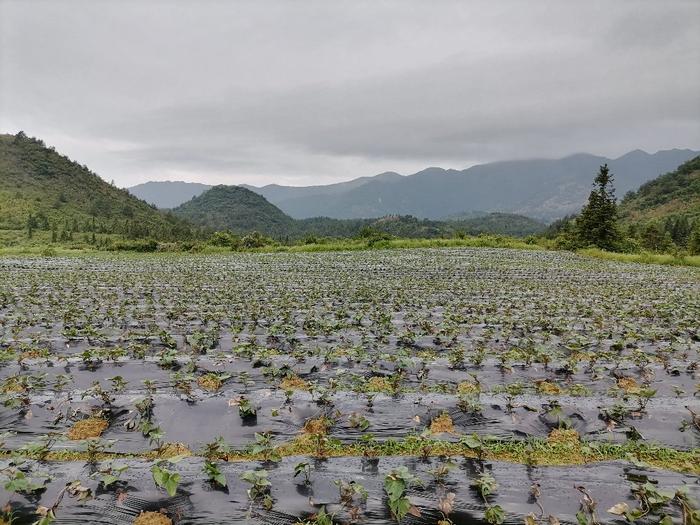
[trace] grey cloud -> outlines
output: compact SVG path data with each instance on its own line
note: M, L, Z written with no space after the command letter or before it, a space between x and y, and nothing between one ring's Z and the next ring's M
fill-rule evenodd
M700 5L696 2L446 2L177 2L100 4L62 1L43 3L0 0L0 121L40 136L122 185L174 175L198 181L309 184L347 179L388 170L417 170L429 164L460 168L472 163L518 157L555 156L581 151L613 155L635 148L699 147L700 135Z

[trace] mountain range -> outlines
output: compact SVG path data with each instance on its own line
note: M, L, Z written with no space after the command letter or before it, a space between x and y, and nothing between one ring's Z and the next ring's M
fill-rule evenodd
M600 165L608 163L614 176L617 193L621 196L663 173L671 171L700 152L687 149L671 149L650 154L637 149L615 159L583 153L555 159L514 160L477 165L463 170L446 169L434 167L406 176L391 172L335 184L301 187L270 185L260 187L242 186L259 194L293 218L300 219L322 216L334 218L365 218L392 215L412 215L419 218L442 219L477 212L499 212L523 215L545 221L551 221L579 211L589 195L592 180ZM174 207L212 187L204 184L164 181L141 184L128 189L132 194L162 208Z

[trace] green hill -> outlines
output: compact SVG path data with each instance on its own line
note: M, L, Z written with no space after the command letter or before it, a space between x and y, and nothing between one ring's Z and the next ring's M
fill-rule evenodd
M172 210L174 214L195 224L214 230L229 230L237 234L244 234L255 230L266 235L278 237L288 235L296 230L296 221L282 212L279 208L271 204L263 197L243 187L218 185Z
M52 147L48 147L40 140L28 137L21 132L16 135L0 135L0 229L6 232L21 230L31 235L50 231L57 240L69 240L77 233L89 234L87 238L95 238L92 234L120 238L153 238L165 240L186 238L192 234L189 224L171 215L161 212L123 190L106 182L86 167L56 152Z
M684 217L690 220L700 219L700 155L679 166L675 171L660 176L644 184L635 192L631 192L626 195L620 204L619 210L621 219L627 223L641 223L653 220L663 220L673 217Z

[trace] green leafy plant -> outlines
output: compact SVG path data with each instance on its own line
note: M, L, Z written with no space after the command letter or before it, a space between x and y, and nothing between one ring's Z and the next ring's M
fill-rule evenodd
M311 465L307 462L300 462L295 465L294 470L294 478L301 475L303 478L305 486L311 484L310 476L311 472Z
M252 485L247 491L249 499L253 501L261 501L264 507L269 510L272 507L273 501L270 494L271 483L268 478L268 472L259 468L258 470L247 470L240 475L240 479Z
M227 487L227 481L225 475L221 471L216 464L211 461L206 460L203 467L203 470L207 477L210 482L224 488Z
M502 508L498 505L491 505L487 498L494 493L498 487L498 485L494 477L489 472L482 472L476 480L472 482L472 486L479 494L482 498L486 507L484 517L488 524L495 525L500 525L505 519L505 514Z
M34 473L30 476L21 470L12 467L4 469L2 473L7 480L4 485L6 491L19 493L30 494L44 490L46 485L50 478L47 474Z
M272 435L268 431L263 433L255 433L254 438L254 442L248 445L247 450L249 454L257 456L261 455L264 461L271 461L275 462L280 461L281 458L279 454L276 450L272 442Z
M151 469L154 482L159 487L165 489L169 496L173 497L176 494L178 485L180 481L181 477L179 473L166 469L165 466L166 462L160 461L153 465Z
M251 403L249 399L244 396L241 396L238 401L238 407L239 415L243 420L247 420L254 419L257 415L257 410L255 406Z
M402 466L393 470L385 476L384 485L384 490L387 496L390 513L399 524L408 513L416 517L421 515L420 509L411 503L406 494L407 489L412 486L421 483L419 479L408 471L408 467Z
M111 462L108 462L98 468L90 477L99 481L105 489L119 481L122 473L130 468L126 465L115 465Z

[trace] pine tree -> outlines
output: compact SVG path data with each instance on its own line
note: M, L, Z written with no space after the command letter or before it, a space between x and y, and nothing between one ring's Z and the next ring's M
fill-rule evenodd
M696 218L694 222L689 236L688 245L688 250L691 255L700 255L700 218Z
M620 235L617 225L617 207L613 184L613 176L610 172L607 164L601 166L593 184L594 188L590 193L587 205L585 205L576 221L577 236L580 243L587 246L593 245L605 250L614 251L620 240Z

